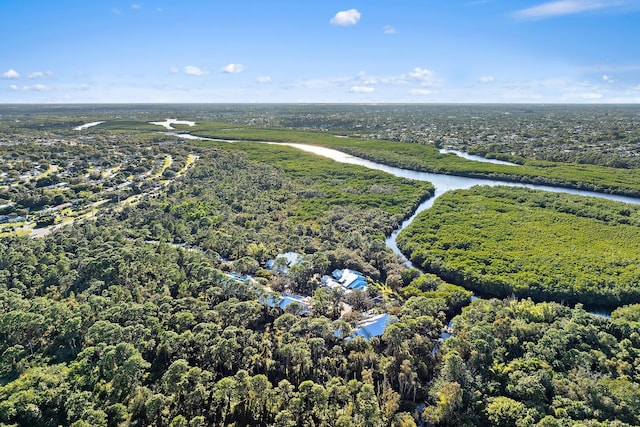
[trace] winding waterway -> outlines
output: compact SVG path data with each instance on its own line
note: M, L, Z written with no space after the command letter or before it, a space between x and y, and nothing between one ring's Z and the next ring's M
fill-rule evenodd
M383 171L399 177L431 182L435 188L434 196L420 204L411 216L402 223L386 240L386 245L391 248L394 252L404 259L407 266L420 269L412 264L399 249L396 243L396 238L399 233L410 224L417 215L432 206L438 197L450 190L467 189L477 185L522 187L545 191L556 192L603 198L616 201L635 204L640 204L640 198L636 198L560 187L519 183L478 178L463 177L448 175L415 171L389 166L353 156L333 149L303 144L285 143L281 145L286 145L332 159L337 162L360 165L372 169ZM597 316L610 317L610 311L590 311ZM494 163L494 160L475 156L474 160ZM446 340L448 334L443 333L442 338Z
M636 198L589 191L551 186L519 183L478 178L474 178L415 171L389 166L353 156L333 149L303 144L289 143L280 144L285 145L332 159L337 162L360 165L372 169L383 171L396 176L415 180L431 182L435 188L434 196L420 204L412 216L403 222L386 240L386 244L397 254L406 259L397 246L396 239L398 233L408 226L419 213L431 207L438 197L450 190L467 189L477 185L522 187L553 192L559 192L587 196L599 197L627 203L640 204L640 199ZM414 267L408 259L406 262L408 266ZM482 161L479 156L478 161Z
M469 154L461 151L449 149L440 149L439 152L445 154L450 153L469 160L473 160L488 163L507 165L514 166L522 166L515 163L495 159L487 158L476 155Z
M389 173L395 176L414 180L431 182L435 188L434 196L421 203L410 217L404 221L386 240L387 246L404 259L409 267L415 267L398 248L396 242L397 235L412 222L419 213L431 207L438 197L450 190L467 189L477 185L521 187L539 190L603 198L616 201L634 204L640 204L640 198L609 194L561 187L477 178L416 171L387 165L354 156L337 150L324 147L298 143L286 143L262 141L261 143L289 146L304 151L328 158L340 163L359 165L364 167ZM456 154L465 158L482 162L511 164L511 163L486 158L452 150L440 150ZM227 142L231 143L240 141L200 137L185 133L166 132L169 134L180 138L189 139Z
M640 204L640 198L609 194L590 191L552 186L529 184L514 182L431 173L411 170L390 166L361 158L330 148L298 143L284 143L263 141L262 143L278 145L285 145L331 159L337 162L358 165L371 169L382 171L400 177L414 180L431 182L435 188L434 196L421 203L409 218L402 222L400 226L386 239L386 244L395 253L404 259L407 266L420 269L412 264L399 249L396 243L396 236L409 225L418 214L432 206L437 198L448 191L462 189L468 189L476 185L521 187L539 190L572 194L576 195L596 197L632 204ZM190 134L178 133L170 133L171 135L182 138L227 142L232 143L237 141L198 137ZM474 156L459 152L455 152L456 155L482 162L497 163L497 160ZM593 313L608 317L608 313Z

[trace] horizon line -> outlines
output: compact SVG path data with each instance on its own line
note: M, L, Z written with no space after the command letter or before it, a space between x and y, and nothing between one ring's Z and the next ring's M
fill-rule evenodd
M497 105L565 105L588 106L608 105L615 106L627 105L628 106L640 106L640 102L556 102L552 101L548 102L476 102L472 101L448 102L240 102L242 101L234 102L136 102L129 101L125 102L0 102L0 106L25 106L29 105L48 106L69 106L92 105L353 105L364 106L387 105Z

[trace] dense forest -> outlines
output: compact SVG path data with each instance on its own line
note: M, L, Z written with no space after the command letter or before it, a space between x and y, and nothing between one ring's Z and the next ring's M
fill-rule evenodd
M2 312L0 316L1 354L0 421L6 425L184 425L321 425L378 425L409 417L399 409L415 399L419 378L427 379L433 372L430 356L442 328L444 302L443 298L422 298L395 310L397 321L383 339L344 341L351 327L346 320L337 320L332 305L341 303L340 296L318 290L314 294L314 313L303 317L295 309L284 312L266 307L256 302L260 287L234 280L213 267L204 255L163 244L146 244L141 240L133 240L115 220L100 225L90 222L40 240L25 238L5 239L0 246L4 287L1 292Z
M481 186L465 191L450 191L437 200L433 207L420 215L398 236L398 245L417 265L454 283L461 284L481 294L504 297L514 294L518 296L529 296L537 300L564 301L572 305L579 302L589 306L616 307L622 304L640 301L640 290L637 285L640 275L640 210L637 206L601 199L517 188Z
M614 312L612 320L587 314L579 305L572 309L556 303L534 303L529 300L493 300L477 300L464 309L461 316L456 317L454 325L455 335L444 342L441 368L430 391L434 405L425 409L425 417L433 422L446 425L538 426L595 425L619 426L640 424L640 390L638 373L640 336L637 327L638 306L631 306L626 311Z
M246 147L251 156L238 150L206 149L186 176L170 184L164 193L131 205L109 207L97 220L83 220L41 239L5 236L0 247L3 310L0 315L2 368L0 419L4 424L33 425L152 425L232 425L306 425L310 424L371 425L413 419L408 414L418 393L418 381L426 382L435 368L417 355L432 355L450 307L469 299L469 293L433 278L421 285L425 304L404 305L388 291L378 304L362 293L346 296L318 286L318 276L336 267L358 268L380 284L371 288L371 295L402 287L418 277L384 247L384 235L412 210L412 204L386 203L382 199L414 199L414 206L433 188L360 168L321 161L310 155L299 156L293 148L262 146ZM373 309L390 311L396 320L384 338L345 340L364 310ZM258 303L266 286L312 295L313 312L303 316L295 305L284 312ZM283 275L264 270L264 262L281 250L299 250L307 261ZM256 274L257 282L239 282L226 273L232 271ZM300 173L315 168L326 172L300 183ZM340 315L346 303L353 309L346 317ZM259 162L250 157L273 159Z
M426 273L409 267L385 245L385 238L434 192L434 186L347 164L341 164L285 146L260 144L246 140L290 140L330 146L395 165L502 177L598 188L632 193L637 186L636 170L545 162L527 156L520 166L482 165L442 153L424 143L360 139L354 131L342 139L322 129L370 123L367 107L338 110L317 106L304 113L286 106L264 115L265 106L168 106L162 107L74 106L67 109L4 107L0 124L0 209L7 222L0 225L0 426L244 426L475 426L630 426L640 424L640 304L637 292L640 211L634 206L604 200L510 188L476 188L444 194L400 236L398 243ZM178 130L245 142L201 141L187 143L147 122L176 113L201 120L197 127L177 126ZM346 292L323 285L323 277L338 269L352 269L366 276L367 290ZM366 339L355 332L376 314L388 316L382 333ZM268 304L270 296L285 294L307 298L282 308ZM319 124L312 131L271 126L309 121ZM581 305L615 308L610 317L595 316ZM287 266L278 255L289 251L300 255L297 263ZM81 131L72 128L101 119L104 123ZM477 299L471 291L504 299Z

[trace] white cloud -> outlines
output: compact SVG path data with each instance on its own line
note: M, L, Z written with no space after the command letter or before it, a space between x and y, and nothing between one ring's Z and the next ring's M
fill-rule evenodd
M361 84L367 86L374 85L378 83L378 82L377 78L369 76L364 72L366 71L360 71L357 76L356 81Z
M207 70L199 68L199 67L188 65L189 66L185 66L183 70L185 74L196 76L200 76L205 75L209 73Z
M357 24L361 17L361 13L355 9L349 9L351 10L341 11L337 12L336 14L330 21L331 25L344 26L348 26Z
M245 71L246 67L244 65L240 64L235 64L231 63L220 69L222 70L219 70L224 73L240 73L244 71Z
M371 93L375 91L375 88L366 86L353 86L350 88L350 92L357 93Z
M427 69L423 69L419 67L415 67L409 74L410 77L419 80L427 79L431 77L433 75L433 71Z
M82 84L80 84L73 87L73 90L80 91L86 91L90 89L90 87L88 84L84 83Z
M602 80L605 82L609 83L613 83L615 82L610 76L606 75L602 75Z
M257 82L262 83L268 83L272 81L272 78L269 76L259 76L256 80Z
M37 84L30 86L26 85L22 87L22 90L25 91L47 91L50 89L46 86L41 84Z
M482 83L493 83L495 80L493 76L489 75L487 76L481 76L479 80Z
M13 69L9 69L9 70L4 73L3 73L2 77L5 79L15 79L20 78L20 74Z
M431 86L439 83L439 79L436 76L434 71L417 67L416 67L407 75L401 77L405 80L410 80L417 81L420 85L425 86Z
M112 13L118 15L122 15L122 10L121 10L117 8L112 8Z
M548 78L530 80L498 79L489 87L480 84L473 92L467 92L459 87L458 99L474 95L479 102L487 101L494 102L526 102L530 101L554 103L575 103L614 102L616 94L622 95L623 86L604 84L600 79L586 80L576 80L565 77L546 77ZM627 102L633 102L632 94L627 93Z
M432 91L428 89L412 89L410 92L411 94L416 95L428 95L432 93Z
M431 87L440 85L442 83L442 79L438 77L434 71L418 67L416 67L410 72L402 75L382 76L369 76L363 71L359 72L357 76L339 82L337 81L334 83L341 83L346 84L350 83L359 86L384 85L417 84L421 87Z
M20 88L16 85L10 85L9 88L14 91L20 90L18 89Z
M178 74L179 72L178 68L176 67L171 67L169 70L170 73L173 74Z
M40 72L42 71L37 71L29 74L28 77L30 79L39 79L48 78L53 76L53 73L50 71Z
M580 0L559 0L545 3L529 8L516 11L513 15L518 18L525 19L540 19L550 17L567 15L580 13L588 11L619 6L622 2L616 1Z
M385 25L383 29L383 33L386 34L396 34L397 32L397 31L393 26L389 25Z
M142 7L142 5L140 4L131 4L131 8L137 10L141 9Z

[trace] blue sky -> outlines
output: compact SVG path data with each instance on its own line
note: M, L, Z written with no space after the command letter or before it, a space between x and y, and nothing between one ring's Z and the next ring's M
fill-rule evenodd
M346 0L342 1L264 0L128 0L0 0L0 103L117 102L422 102L640 103L640 0L569 0L554 1L460 0Z

